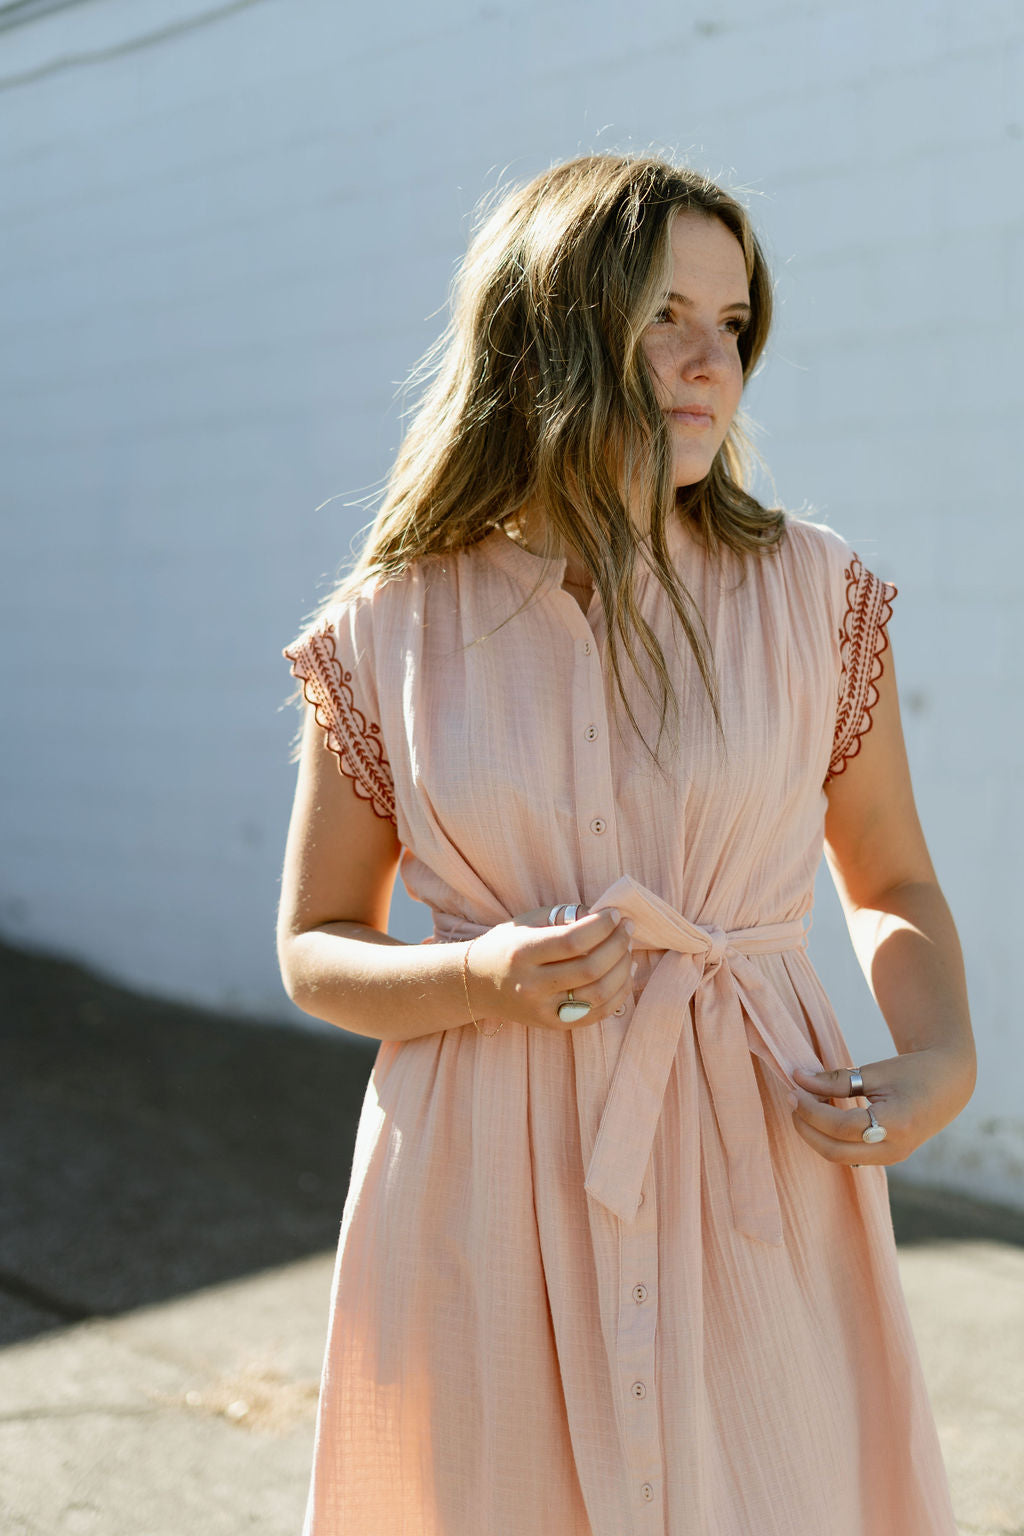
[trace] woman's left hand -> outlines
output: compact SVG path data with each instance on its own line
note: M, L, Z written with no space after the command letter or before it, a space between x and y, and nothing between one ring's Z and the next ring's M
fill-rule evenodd
M870 1123L865 1109L851 1104L838 1108L831 1099L849 1099L850 1068L818 1072L794 1070L797 1104L793 1112L794 1127L805 1142L827 1160L838 1163L890 1165L904 1160L920 1145L948 1124L962 1109L970 1097L974 1083L974 1063L950 1047L932 1047L861 1066L864 1088L859 1097L866 1097L887 1134L884 1142L864 1143L861 1136Z

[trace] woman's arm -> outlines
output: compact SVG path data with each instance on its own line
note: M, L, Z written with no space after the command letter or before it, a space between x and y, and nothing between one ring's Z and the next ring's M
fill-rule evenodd
M888 1134L886 1141L868 1147L860 1139L867 1121L863 1109L837 1109L827 1101L849 1095L848 1071L796 1075L801 1091L794 1119L798 1132L823 1155L839 1162L899 1162L956 1116L972 1094L977 1070L962 955L954 921L936 878L916 810L901 723L892 654L888 652L869 731L861 738L859 751L827 786L826 855L860 964L887 1023L900 1056L861 1067L866 1092Z
M405 943L385 932L401 849L394 825L354 792L351 782L339 772L336 756L328 749L311 710L306 710L296 791L287 839L277 931L277 949L282 978L289 997L304 1011L355 1033L379 1039L411 1039L469 1021L462 972L463 944L418 945Z

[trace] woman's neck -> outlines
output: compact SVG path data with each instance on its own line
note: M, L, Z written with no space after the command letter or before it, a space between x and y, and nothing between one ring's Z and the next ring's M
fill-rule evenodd
M533 554L540 556L544 554L544 515L535 507L522 507L506 525L506 529ZM573 554L566 552L565 584L581 588L593 586L592 574Z

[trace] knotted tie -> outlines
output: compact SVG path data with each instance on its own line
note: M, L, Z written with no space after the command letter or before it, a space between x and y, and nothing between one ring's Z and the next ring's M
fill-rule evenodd
M751 1055L753 1049L788 1081L795 1066L810 1066L815 1051L747 957L806 947L802 919L727 932L691 923L651 891L627 875L614 882L589 908L614 907L634 921L633 949L664 950L640 996L618 1055L586 1174L585 1187L592 1196L625 1222L634 1221L673 1060L693 999L695 1031L726 1158L734 1225L749 1236L774 1245L782 1242L781 1219L771 1165L764 1114ZM578 1071L582 1066L586 1094L599 1067L584 1028L574 1032Z
M696 1035L727 1163L734 1226L748 1236L770 1244L782 1243L782 1228L763 1111L751 1053L763 1058L789 1085L793 1068L815 1063L814 1049L747 957L805 948L806 933L801 919L726 932L717 927L695 925L630 876L620 877L589 905L591 911L613 906L634 922L633 950L663 951L643 989L625 1033L609 1085L602 1021L572 1030L581 1131L589 1106L603 1098L603 1111L584 1177L587 1192L623 1222L636 1219L643 1178L650 1158L669 1076L692 1000ZM471 937L486 929L460 916L435 911L435 937Z

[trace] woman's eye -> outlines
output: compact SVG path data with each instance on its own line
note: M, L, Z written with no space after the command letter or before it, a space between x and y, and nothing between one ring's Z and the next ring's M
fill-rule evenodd
M748 317L742 316L735 316L725 322L725 328L738 337L749 329L750 321ZM651 324L671 323L673 319L670 307L665 307L656 313L652 320Z

